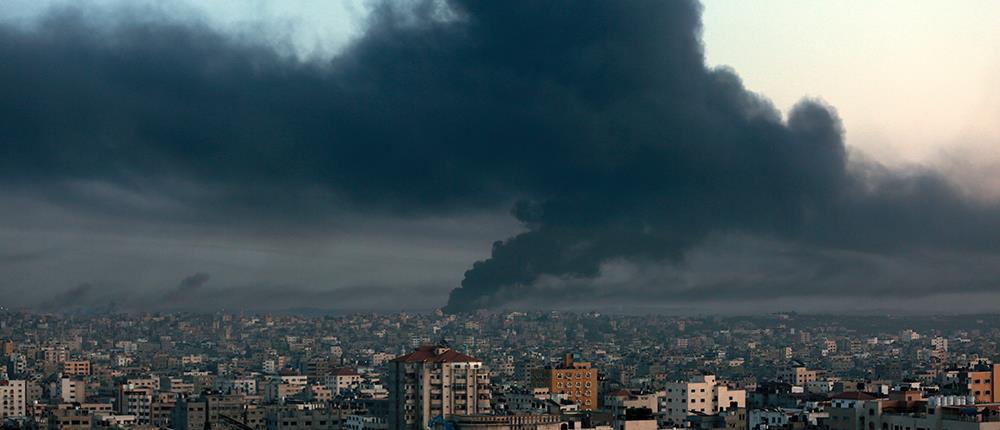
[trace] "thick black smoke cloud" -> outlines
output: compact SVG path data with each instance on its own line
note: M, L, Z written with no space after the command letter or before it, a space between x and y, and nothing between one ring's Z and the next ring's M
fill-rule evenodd
M474 264L446 307L453 312L501 305L533 295L541 277L595 278L608 260L681 263L687 252L713 235L735 233L828 248L884 253L937 248L996 253L1000 237L997 207L964 200L950 183L932 172L894 172L872 163L849 163L840 123L833 109L817 101L804 100L784 119L768 100L747 91L733 71L706 69L700 39L700 6L693 1L453 2L384 3L374 11L367 31L331 62L301 61L271 47L227 37L197 24L129 16L96 25L71 11L52 14L31 30L0 27L0 179L6 186L48 193L61 200L87 200L64 187L76 183L106 183L138 193L166 196L192 210L167 215L223 224L233 217L318 222L341 211L387 211L406 217L513 205L512 212L529 230L493 245L492 257ZM165 216L152 210L131 216Z

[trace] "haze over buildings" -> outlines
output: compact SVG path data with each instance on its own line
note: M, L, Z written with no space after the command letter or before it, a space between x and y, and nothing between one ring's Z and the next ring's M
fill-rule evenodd
M0 429L70 430L1000 430L1000 127L1000 95L994 82L1000 59L1000 2L717 0L344 0L334 1L0 0Z

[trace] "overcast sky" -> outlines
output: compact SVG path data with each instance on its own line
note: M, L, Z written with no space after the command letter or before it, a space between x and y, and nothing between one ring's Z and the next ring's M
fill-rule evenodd
M0 107L0 286L6 305L69 310L115 305L123 309L396 309L540 307L629 309L637 305L670 311L754 313L776 306L804 311L982 311L998 305L1000 162L1000 94L990 82L1000 69L1000 7L994 2L864 2L778 1L645 4L626 1L561 9L516 0L486 7L462 2L118 2L11 1L0 12L0 87L5 95Z

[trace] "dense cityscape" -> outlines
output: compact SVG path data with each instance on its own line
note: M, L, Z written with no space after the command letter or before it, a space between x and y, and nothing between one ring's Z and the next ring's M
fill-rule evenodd
M1000 428L1000 398L996 398L1000 367L993 364L1000 338L1000 316L868 316L851 318L783 313L754 317L703 317L606 315L599 312L486 312L464 315L406 313L329 316L170 313L65 315L6 310L1 317L4 365L0 411L6 428L93 429L100 428L414 430L427 428L465 430L650 430L674 428L745 430L786 429L877 430L955 430Z
M1000 430L1000 39L1000 1L652 0L0 0L0 430Z

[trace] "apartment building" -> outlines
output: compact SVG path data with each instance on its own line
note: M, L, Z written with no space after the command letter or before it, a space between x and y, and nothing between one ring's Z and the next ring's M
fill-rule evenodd
M818 380L818 372L814 370L810 370L802 364L797 362L794 362L780 369L777 373L777 380L794 385L803 387Z
M389 393L389 430L422 430L432 418L439 417L446 419L454 415L490 414L491 410L491 393L489 385L489 372L480 360L453 350L445 342L434 345L422 345L412 353L395 358L390 362L387 382Z
M207 414L207 405L205 401L201 399L189 399L183 396L178 399L172 412L171 418L172 428L179 430L204 430Z
M271 430L318 430L334 428L342 428L340 416L335 411L323 408L317 409L310 409L282 408L272 412L267 418L267 428Z
M67 403L82 403L86 401L86 385L84 381L75 379L61 378L59 385L59 396L62 402Z
M102 414L94 414L92 420L93 428L104 429L119 429L132 428L140 424L137 417L134 415L125 415L110 413L106 413Z
M264 397L266 401L271 402L283 403L290 397L297 395L302 392L306 388L309 378L305 375L286 375L279 378L272 378L264 387Z
M664 400L665 409L661 411L664 422L673 425L684 425L689 415L700 414L713 415L730 408L746 408L746 394L744 390L731 389L725 384L717 381L715 375L709 374L703 374L692 377L687 381L670 382L665 385Z
M64 362L68 359L68 353L65 347L61 346L48 346L41 349L42 358L44 362L53 365Z
M49 430L91 430L93 417L91 411L67 406L68 407L59 407L51 409L48 413L47 420Z
M388 425L385 419L381 417L357 415L349 415L346 419L343 425L343 430L388 430Z
M642 430L650 428L654 430L658 427L656 418L658 414L658 397L656 393L634 393L627 390L623 390L606 397L606 408L610 409L612 418L612 429L617 430Z
M579 410L592 410L598 408L598 398L597 369L593 367L591 363L579 361L576 355L567 353L564 357L562 362L556 366L547 366L543 368L532 370L532 386L538 388L547 388L551 394L564 394L567 399L579 405Z
M522 415L456 415L449 421L455 430L559 430L564 427L565 423L559 415L539 414L524 414Z
M158 428L170 427L174 408L176 405L176 395L172 393L156 393L150 406L149 424Z
M86 360L67 360L62 363L62 372L64 376L89 376L91 373L91 363Z
M257 380L253 378L231 378L217 379L214 384L216 389L222 393L231 394L236 394L248 396L254 396L258 394Z
M26 416L26 382L22 380L4 380L0 382L0 418L15 417Z
M341 368L335 370L325 377L325 384L332 389L335 393L339 393L356 388L361 384L362 378L360 374L353 369L347 368Z
M863 392L853 391L855 392L842 392L831 397L831 401L830 416L828 426L831 430L861 430L865 428L864 424L871 421L866 416L866 406L871 402L877 399L873 396Z
M833 430L1000 430L1000 404L995 403L985 404L975 403L974 396L937 396L926 399L905 398L900 396L889 398L874 398L863 393L846 393L834 397L831 405L829 427Z
M959 376L959 383L966 387L969 395L974 396L976 403L991 403L1000 400L1000 396L996 394L1000 387L1000 364L993 364L987 368L961 372Z
M136 421L140 424L151 424L151 410L153 401L154 391L153 387L142 385L139 386L127 383L120 386L116 394L118 412L122 414L136 416Z
M715 415L692 415L688 417L689 428L699 430L748 430L748 413L745 408L729 408ZM760 430L759 428L751 426L749 430Z
M180 397L177 401L171 417L172 427L179 430L201 430L209 428L225 428L225 426L247 427L261 430L267 427L267 422L265 410L247 402L244 396L236 395L209 394L192 398Z

